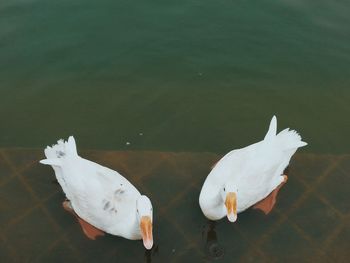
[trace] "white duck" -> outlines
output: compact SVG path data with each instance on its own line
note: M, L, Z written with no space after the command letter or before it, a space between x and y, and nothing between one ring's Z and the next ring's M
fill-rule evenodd
M80 218L80 222L85 233L92 239L104 232L133 240L143 239L143 243L146 249L151 249L153 245L152 226L153 218L153 214L151 202L149 198L140 194L138 190L125 178L117 172L85 159L78 155L74 138L71 136L66 143L60 139L57 144L51 147L48 146L45 150L46 159L39 161L43 164L51 165L55 172L56 177L64 192L69 201L64 202L64 208L73 210Z
M267 133L264 140L253 144L241 149L234 150L225 155L214 167L207 177L201 190L199 198L199 203L202 211L207 218L211 220L218 220L226 216L230 222L235 222L237 218L237 214L258 203L259 201L264 202L271 193L273 200L280 186L287 181L287 176L283 174L284 169L287 167L292 156L298 148L307 145L301 138L297 132L293 130L286 129L277 134L277 118L273 116ZM266 208L266 204L255 205L266 213L270 211L275 202L274 200L267 205L271 207Z

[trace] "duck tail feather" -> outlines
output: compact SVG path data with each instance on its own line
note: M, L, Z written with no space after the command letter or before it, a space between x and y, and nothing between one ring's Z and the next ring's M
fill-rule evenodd
M46 158L50 160L51 159L63 159L67 157L74 157L78 156L77 150L76 148L76 144L73 136L69 136L68 141L65 141L61 139L57 141L57 144L51 146L47 146L45 150L44 150Z
M277 135L277 139L281 141L282 144L283 142L284 147L282 147L286 150L292 149L296 149L300 147L306 146L307 144L306 142L302 141L302 139L298 132L294 130L291 130L288 128L282 131Z
M62 164L61 160L57 158L54 158L50 159L45 159L38 161L41 163L46 165L57 166L61 166Z
M265 136L264 140L268 140L275 137L277 133L277 119L275 115L274 115L271 120L270 123L268 131L266 135Z

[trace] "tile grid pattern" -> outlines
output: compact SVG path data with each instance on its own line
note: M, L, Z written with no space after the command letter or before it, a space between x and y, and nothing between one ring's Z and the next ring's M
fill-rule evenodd
M279 226L283 224L285 221L289 221L297 232L298 232L300 236L306 240L315 247L317 246L309 235L299 227L288 219L289 215L300 207L307 199L311 193L314 193L318 186L325 178L331 174L332 170L336 168L340 161L340 159L335 159L331 164L325 172L322 175L318 177L316 181L310 185L301 180L299 176L294 176L303 183L303 185L307 187L305 192L299 198L290 209L285 212L283 212L277 208L274 208L278 213L280 215L280 219L269 229L264 233L261 238L255 240L254 244L259 247L263 243L268 241L269 237L277 230ZM323 251L320 249L318 249L320 254L323 254ZM245 258L241 258L241 262L245 262ZM336 210L333 206L329 207Z
M34 163L38 163L35 161L25 165L23 168L19 169L13 165L13 164L7 156L5 151L1 151L0 153L3 159L8 165L12 172L12 178L18 178L20 182L35 201L34 206L30 208L18 217L14 218L10 221L9 225L14 224L19 221L24 219L25 216L30 213L35 209L33 208L39 207L43 212L50 223L52 227L59 236L59 238L54 241L53 245L61 239L67 244L67 246L75 256L77 260L81 261L79 256L79 252L69 241L65 236L64 233L60 227L58 222L56 222L44 204L45 199L41 200L32 188L26 181L22 174L25 170L29 169ZM16 248L10 247L11 250L15 250ZM47 199L51 198L49 196Z
M277 259L270 253L264 253L263 244L270 242L272 236L286 223L290 225L298 235L317 251L310 259L327 262L332 260L328 254L330 249L344 229L349 227L350 211L341 211L324 195L319 190L319 186L323 184L336 170L348 178L347 172L341 165L350 161L350 155L341 156L330 156L326 158L330 160L328 165L319 176L315 176L314 181L308 182L301 173L291 178L297 181L305 190L289 208L275 207L274 211L278 217L272 226L264 230L263 234L256 238L249 238L237 227L234 227L240 238L244 239L249 245L261 258L265 262L273 262ZM0 228L0 240L5 243L7 252L13 260L18 258L16 247L8 241L7 230L19 223L32 213L40 209L55 232L57 236L43 253L53 250L62 241L76 260L83 261L82 253L67 236L67 232L60 227L60 223L51 214L45 204L60 190L53 192L42 198L36 193L23 174L34 167L41 155L38 151L34 151L37 158L17 166L11 157L15 156L16 150L5 150L0 150L0 157L12 173L5 178L0 178L0 188L4 187L16 178L34 200L32 207L27 208ZM335 214L340 223L336 224L320 245L312 236L290 217L294 213L311 197L317 198L324 206ZM151 189L147 185L147 181L155 177L154 173L161 165L166 166L170 169L175 169L179 177L188 177L186 170L182 165L182 161L191 160L193 154L173 153L128 153L134 160L148 154L161 161L160 162L148 161L146 170L136 171L137 176L131 180L146 193L151 193ZM199 258L205 258L205 253L196 239L186 233L183 228L175 219L168 215L169 210L174 209L191 190L195 189L199 191L202 178L192 178L192 182L171 198L165 207L160 207L159 216L164 218L173 226L186 242L185 249L169 262L177 262L178 257L185 256L188 251L195 252ZM88 152L96 162L110 160L107 164L113 168L113 159L120 159L121 153ZM297 155L296 161L307 167L307 160L317 161L318 156L310 154ZM239 258L239 262L248 262L251 250L247 249ZM219 157L213 154L207 154L204 159L213 161ZM120 163L121 170L130 170L126 163ZM191 161L186 162L191 166ZM127 173L132 175L132 170ZM301 172L301 168L296 171Z

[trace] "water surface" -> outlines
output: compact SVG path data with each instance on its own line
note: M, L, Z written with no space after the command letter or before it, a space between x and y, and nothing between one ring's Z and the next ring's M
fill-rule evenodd
M161 1L67 1L49 2L41 0L3 0L0 4L0 112L1 129L0 146L41 147L63 137L73 134L80 140L82 147L97 149L152 149L172 151L207 151L223 153L233 148L249 144L263 137L272 114L278 115L281 127L295 127L311 145L304 151L330 153L348 153L350 128L349 117L350 77L350 1L296 1L244 0L228 1L190 0L173 3Z
M136 1L117 0L85 1L1 0L0 6L0 165L0 256L6 262L74 262L78 261L121 262L277 262L345 262L349 257L349 176L350 92L350 2L343 0L334 1L288 0L222 0ZM141 243L108 236L93 242L86 239L74 219L60 207L64 197L54 179L52 170L36 163L42 156L43 147L71 134L76 137L80 150L85 156L122 172L145 193L151 196L155 209L155 248L146 253ZM281 191L276 208L268 218L258 211L250 210L241 215L238 222L232 225L224 220L212 225L202 215L197 203L200 187L213 162L227 151L253 143L263 138L273 113L277 115L279 129L289 127L297 129L309 145L300 150L292 164L288 184ZM84 152L85 149L111 150L120 152Z
M350 155L328 155L300 154L295 156L289 170L289 180L279 193L276 206L268 216L257 210L250 209L240 214L236 223L230 223L226 218L215 223L208 221L203 215L198 204L198 198L201 186L212 165L220 156L212 153L135 152L80 151L82 156L117 170L127 177L141 192L151 198L154 209L154 247L148 253L144 248L141 241L131 241L118 237L107 235L92 241L86 238L74 217L62 208L62 203L65 199L50 167L39 164L38 160L44 156L41 151L28 149L0 149L0 234L1 240L0 253L5 262L184 262L346 262L349 257L350 228L349 221L349 186Z

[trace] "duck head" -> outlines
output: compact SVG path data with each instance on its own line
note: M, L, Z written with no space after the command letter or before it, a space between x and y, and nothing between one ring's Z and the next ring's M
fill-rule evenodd
M153 210L152 205L150 200L147 196L143 195L141 195L138 199L136 204L137 212L137 216L143 241L143 243L146 249L150 250L152 248L153 244L152 226L153 218Z
M226 209L227 215L227 217L230 222L235 222L237 219L237 188L231 183L226 183L222 188L221 192L221 196L223 200Z

